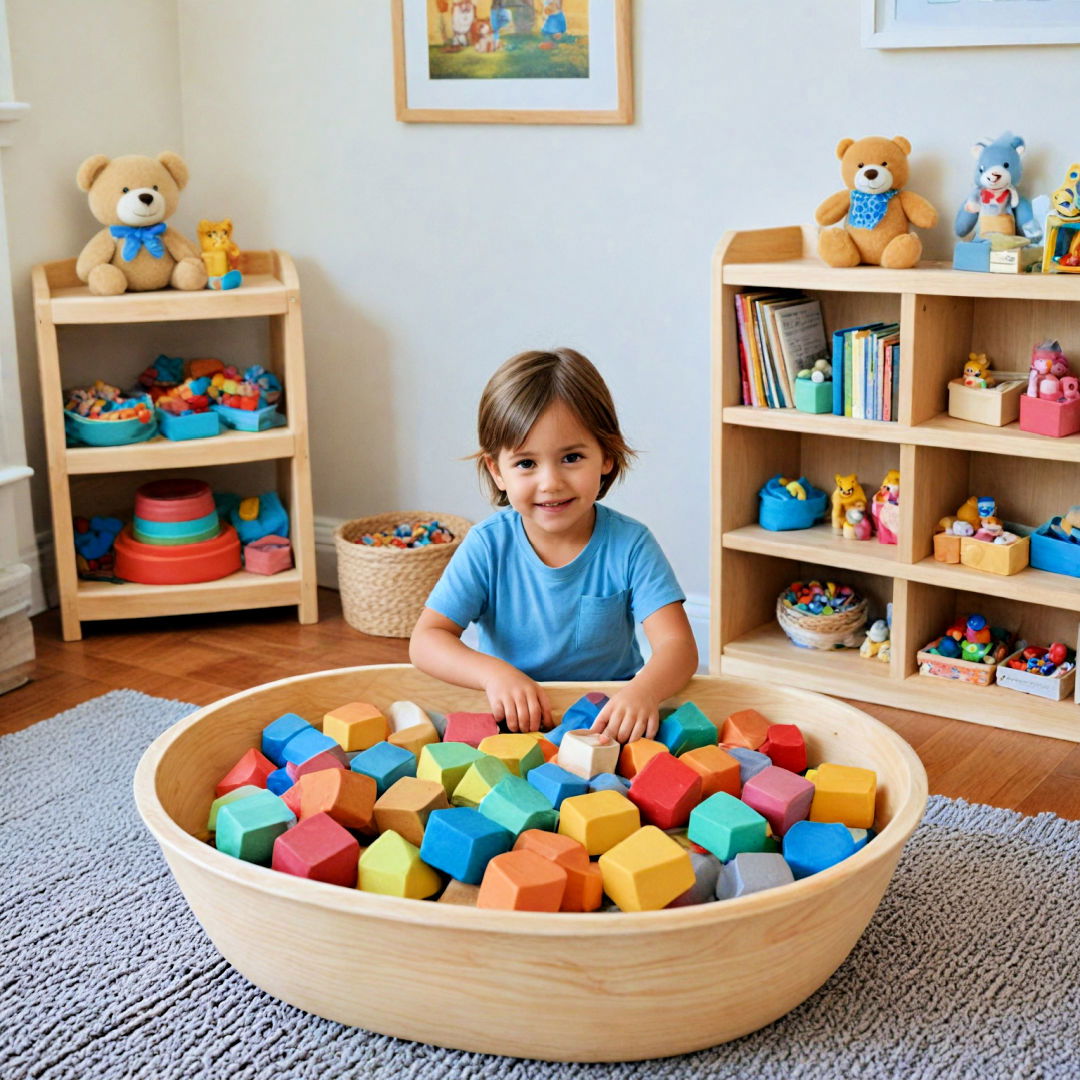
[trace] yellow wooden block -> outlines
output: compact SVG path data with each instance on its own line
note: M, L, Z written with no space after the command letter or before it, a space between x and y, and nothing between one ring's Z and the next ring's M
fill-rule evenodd
M338 707L325 714L323 721L323 733L334 739L347 752L364 750L388 738L389 728L387 720L375 706L364 702L353 702Z
M628 837L640 828L640 813L637 806L623 795L613 790L601 790L565 799L560 806L559 833L569 836L583 845L590 856L602 854Z
M477 808L498 782L511 773L503 760L490 756L485 756L469 766L462 779L454 788L450 801L452 805Z
M850 766L825 763L804 774L816 787L810 811L810 820L818 822L839 822L851 828L870 828L874 825L876 794L876 774L871 770Z
M689 853L674 839L655 826L648 825L643 827L602 855L598 862L603 878L604 890L623 911L660 910L694 885L696 880Z
M437 730L430 720L425 720L424 722L392 732L386 740L390 743L408 750L418 757L423 747L440 741Z
M500 759L510 772L524 779L532 769L544 763L544 755L532 733L508 733L488 736L480 741L479 752Z
M359 859L357 888L364 891L415 899L425 899L442 889L442 880L438 872L421 860L419 849L394 831L386 831L367 847Z

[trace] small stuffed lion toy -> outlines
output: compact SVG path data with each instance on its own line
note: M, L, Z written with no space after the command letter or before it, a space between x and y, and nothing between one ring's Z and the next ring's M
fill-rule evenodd
M164 152L154 158L138 155L123 156L112 160L102 154L86 159L78 169L76 180L80 189L87 192L91 212L105 227L88 242L77 259L76 274L96 296L118 295L128 290L139 291L162 289L169 285L185 291L205 288L208 276L197 249L186 238L165 223L178 207L179 194L188 181L188 169L176 153Z
M861 507L864 511L868 501L864 490L859 482L856 474L844 475L837 474L833 477L837 486L831 497L831 504L832 508L831 519L832 530L836 534L842 534L847 512L852 507Z

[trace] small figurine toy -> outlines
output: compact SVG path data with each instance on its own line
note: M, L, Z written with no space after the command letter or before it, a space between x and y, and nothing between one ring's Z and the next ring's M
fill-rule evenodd
M831 380L832 376L832 366L826 359L819 359L814 362L812 367L803 369L797 372L797 379L808 379L813 382L820 383Z
M887 621L880 619L875 621L867 631L867 635L859 651L861 657L867 659L876 659L883 662L888 662L891 658L891 649L890 632Z
M1050 198L1051 212L1046 216L1045 239L1042 267L1044 273L1060 272L1071 273L1080 273L1080 203L1077 193L1080 182L1080 163L1074 163L1069 166L1061 186L1053 192Z
M866 515L864 502L860 502L848 507L845 513L845 520L842 530L843 538L863 541L870 540L872 536L871 519Z
M995 384L995 380L989 371L991 364L985 353L978 353L971 352L963 371L963 384L970 387L983 388L992 388Z
M1028 382L1027 395L1031 397L1045 397L1055 401L1059 395L1061 377L1071 374L1069 363L1061 349L1058 341L1049 339L1033 347Z
M872 500L871 511L879 542L885 544L897 544L899 527L899 500L900 474L898 470L889 470Z
M857 474L843 475L837 473L834 477L836 487L831 497L831 523L834 534L843 534L847 510L853 506L860 506L864 511L868 501L865 493L858 481Z

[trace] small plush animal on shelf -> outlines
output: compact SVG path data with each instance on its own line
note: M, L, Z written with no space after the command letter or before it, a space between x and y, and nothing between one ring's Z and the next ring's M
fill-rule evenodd
M843 533L847 510L852 507L860 507L865 510L868 501L864 491L858 481L857 474L844 475L836 474L834 478L836 487L831 497L831 504L832 508L831 521L833 532L838 535Z
M1042 236L1041 224L1035 219L1030 201L1020 196L1017 186L1022 178L1026 147L1023 139L1008 132L993 140L986 138L978 140L971 150L976 160L974 185L956 217L955 234L964 239L977 228L977 236L984 237L993 234L1020 235L1036 241Z
M867 631L867 635L859 651L861 657L867 659L876 659L883 662L888 662L891 658L891 649L890 632L888 624L885 620L881 619L875 621Z
M995 384L995 380L990 371L991 364L985 353L977 353L971 352L963 372L963 384L970 387L983 388L992 388Z
M797 372L797 379L807 379L816 383L821 383L831 380L832 376L832 366L826 359L817 359L811 368L803 369Z
M1032 351L1027 391L1027 396L1055 400L1060 396L1060 378L1071 373L1069 363L1061 349L1058 341L1049 339L1034 347Z
M871 539L872 534L871 519L866 515L865 503L860 502L846 509L844 523L842 529L842 534L845 539L864 541Z
M199 222L197 230L202 256L208 275L208 287L221 290L226 290L238 287L243 280L239 268L240 250L232 239L233 224L229 218L216 223L204 219Z
M894 469L888 471L871 503L871 511L879 542L885 544L898 544L900 472Z

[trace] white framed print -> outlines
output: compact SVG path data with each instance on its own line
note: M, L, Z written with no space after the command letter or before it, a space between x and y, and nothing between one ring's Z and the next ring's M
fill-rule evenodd
M1080 44L1080 0L862 0L862 45L867 48L890 49L939 47Z

